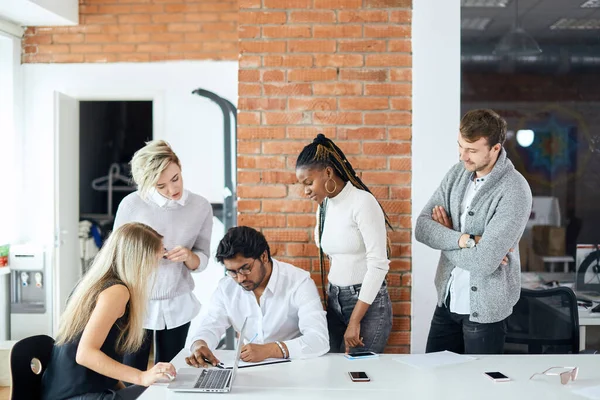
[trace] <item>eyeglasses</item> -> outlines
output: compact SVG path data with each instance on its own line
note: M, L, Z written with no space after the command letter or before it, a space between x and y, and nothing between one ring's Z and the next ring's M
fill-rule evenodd
M246 265L236 270L230 270L226 269L227 274L232 278L235 279L237 278L238 274L241 275L245 276L249 275L252 271L254 264L258 259L255 259L250 265Z
M556 375L560 376L561 384L566 385L570 380L575 381L577 377L578 373L578 367L552 367L540 373L534 373L530 378L531 381L536 375ZM548 372L554 369L564 369L567 371L561 372Z

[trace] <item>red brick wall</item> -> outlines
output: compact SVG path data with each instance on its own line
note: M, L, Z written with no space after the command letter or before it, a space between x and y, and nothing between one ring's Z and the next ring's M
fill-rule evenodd
M62 27L32 27L27 29L23 44L23 63L132 62L141 62L171 60L237 60L238 55L237 30L238 7L237 0L80 0L79 12L80 18L78 26Z
M295 178L294 167L297 154L318 132L323 132L339 144L392 219L395 231L390 233L393 245L391 268L388 278L394 311L394 325L387 352L408 352L410 343L411 231L411 43L411 0L240 0L239 29L240 42L238 160L239 223L261 228L274 248L277 257L310 271L318 283L318 260L312 234L315 223L315 205L305 199Z

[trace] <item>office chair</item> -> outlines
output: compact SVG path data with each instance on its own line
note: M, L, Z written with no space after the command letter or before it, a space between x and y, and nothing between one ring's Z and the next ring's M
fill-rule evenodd
M45 335L39 335L26 338L17 342L12 349L10 355L10 367L12 384L11 387L11 400L26 399L39 399L41 396L41 387L42 375L50 360L54 343L54 339Z
M507 333L505 343L505 354L579 354L579 320L576 296L570 288L564 287L558 287L549 289L539 290L522 289L520 299L514 307L512 315L507 318Z

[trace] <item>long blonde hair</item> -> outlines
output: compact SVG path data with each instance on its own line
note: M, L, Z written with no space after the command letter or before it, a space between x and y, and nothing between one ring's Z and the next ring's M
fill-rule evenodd
M179 159L168 143L162 140L154 140L146 143L146 145L135 153L130 163L132 172L133 179L138 187L139 192L142 198L146 198L149 192L157 183L163 171L167 168L170 163L174 162L181 168Z
M117 342L117 351L131 353L137 351L142 345L144 335L143 322L150 291L158 264L158 252L162 250L162 236L149 226L141 223L132 222L123 225L113 232L95 258L93 263L88 271L81 279L73 292L61 317L56 341L58 345L74 341L83 331L88 322L100 293L107 288L110 282L120 281L128 288L130 295L128 306L128 317L120 332Z

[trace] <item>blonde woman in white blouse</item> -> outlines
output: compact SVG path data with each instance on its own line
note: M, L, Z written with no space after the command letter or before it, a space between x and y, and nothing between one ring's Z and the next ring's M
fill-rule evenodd
M154 337L154 362L169 362L184 347L191 320L199 313L200 304L193 293L194 281L190 273L202 271L208 265L213 214L211 204L203 197L185 190L179 158L165 141L155 140L148 143L134 154L131 162L133 178L138 187L137 191L125 197L119 206L115 220L115 229L126 222L141 222L153 228L164 237L165 254L158 268L156 280L151 292L143 327L146 331L145 341L140 350L134 354L126 354L124 362L128 365L144 370L148 362L151 343Z

